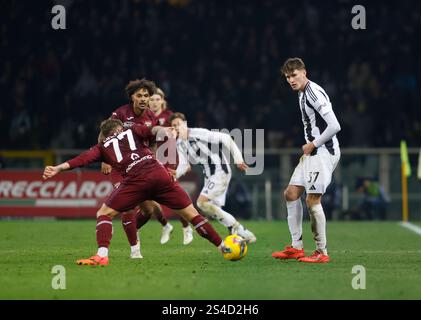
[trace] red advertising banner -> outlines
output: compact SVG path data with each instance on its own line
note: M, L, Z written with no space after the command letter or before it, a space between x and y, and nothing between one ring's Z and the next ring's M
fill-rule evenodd
M16 171L0 170L0 217L35 217L33 216L46 217L87 218L95 218L97 211L105 199L113 190L113 186L109 178L98 171L87 171L79 169L67 172L64 172L49 180L43 182L42 175L42 170L30 171ZM180 183L191 196L196 196L198 189L198 178L197 174L193 173ZM166 214L171 215L166 209Z
M42 178L42 170L35 171L0 171L0 216L20 217L31 216L43 216L66 217L71 218L90 217L94 218L98 209L104 200L110 193L113 189L112 184L106 176L96 171L86 171L76 170L62 173L51 179L44 182Z

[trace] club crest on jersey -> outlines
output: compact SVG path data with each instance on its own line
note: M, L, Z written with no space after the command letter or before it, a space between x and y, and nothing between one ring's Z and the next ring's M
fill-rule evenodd
M123 123L124 127L128 128L133 126L135 123L132 121L126 121Z
M165 118L159 118L159 123L160 125L164 125L165 121Z

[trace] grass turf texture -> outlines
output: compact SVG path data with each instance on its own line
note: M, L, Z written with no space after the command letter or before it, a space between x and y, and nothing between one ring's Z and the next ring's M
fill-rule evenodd
M226 261L218 251L205 240L194 234L195 239L189 246L183 246L181 226L178 221L173 221L174 229L171 240L165 246L159 243L161 227L156 221L149 222L142 230L142 253L145 259L129 260L129 248L119 220L114 222L114 232L110 252L110 265L106 267L76 266L75 259L88 257L96 251L95 232L95 221L0 221L0 299L219 299L421 299L421 237L393 222L328 222L328 240L331 262L327 264L306 264L291 260L282 261L271 258L271 253L290 241L286 222L256 222L246 221L245 225L256 234L258 242L249 245L248 255L242 260L237 262ZM52 290L51 283L54 276L51 272L53 265L63 265L66 269L66 290ZM366 290L354 290L350 284L354 276L351 272L353 265L363 265L366 269ZM304 239L306 253L311 253L314 247L309 224L304 224ZM227 231L217 223L213 223L217 230L226 237Z

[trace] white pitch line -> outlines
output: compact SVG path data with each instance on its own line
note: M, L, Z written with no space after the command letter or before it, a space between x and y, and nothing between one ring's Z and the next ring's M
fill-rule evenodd
M421 235L421 227L419 227L409 222L400 222L399 224L403 227L408 229L414 232L419 235Z

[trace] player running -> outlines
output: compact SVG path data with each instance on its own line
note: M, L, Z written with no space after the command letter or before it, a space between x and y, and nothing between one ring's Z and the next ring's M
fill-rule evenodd
M170 117L171 124L175 129L177 133L177 148L180 159L176 172L177 179L190 170L190 163L201 164L205 178L204 182L204 186L196 203L203 213L217 220L222 224L229 229L231 234L237 234L249 242L256 242L256 236L242 225L229 213L221 209L225 204L227 191L231 177L231 171L229 158L231 153L238 170L245 171L248 167L244 162L241 152L231 136L225 133L215 132L206 129L198 128L188 128L185 115L177 112Z
M121 184L109 195L97 213L96 233L98 248L97 254L87 259L77 260L77 265L109 265L108 250L112 235L112 218L122 212L126 212L147 200L155 200L167 206L192 224L198 233L216 246L222 252L228 251L220 237L207 220L198 213L187 194L175 180L165 167L156 160L151 149L144 143L161 130L166 130L158 126L151 128L144 125L135 124L129 128L124 128L122 122L117 119L107 119L101 123L101 142L74 158L57 166L46 166L43 175L43 179L48 179L65 170L86 166L92 163L102 161L107 163L123 177ZM166 128L168 134L170 128Z
M150 109L155 115L160 126L169 127L170 125L169 118L173 113L168 107L164 92L159 88L157 88L155 93L150 97L149 105ZM193 238L193 231L189 224L181 217L178 218L182 224L183 228L183 244L186 245L192 242ZM177 166L177 153L176 156L172 161L163 162L164 166L171 171L175 171ZM170 139L175 142L169 146L173 146L175 152L176 154L176 143L175 139ZM163 143L157 141L157 148ZM157 156L158 160L161 160L158 152ZM168 157L168 151L166 155Z
M324 263L329 262L326 237L326 218L321 203L321 199L331 181L332 175L340 158L339 144L336 135L341 129L334 112L329 97L321 87L307 78L305 64L300 58L289 58L280 70L293 90L298 92L299 105L304 126L304 133L306 144L302 146L304 154L295 169L288 186L284 192L284 197L286 201L288 214L288 224L293 243L282 251L272 253L273 258L282 259L297 259L302 262L317 263ZM311 256L305 257L302 238L302 230L303 208L300 198L305 190L307 194L306 201L311 221L311 227L316 245L316 249Z
M121 120L126 126L130 126L134 124L142 124L151 127L157 125L158 121L154 113L149 108L149 102L150 98L157 90L154 82L144 79L138 79L129 82L125 89L127 98L131 103L121 106L112 113L110 118ZM162 229L161 244L164 244L169 241L173 226L164 218L160 205L154 201L144 201L139 208L136 208L131 212L122 215L122 224L131 247L131 251L130 258L143 258L141 252L138 231L142 226L148 222L152 215L154 214L163 227ZM123 178L116 170L112 170L110 164L102 163L101 170L105 174L111 173L111 179L115 189L122 182ZM156 143L153 136L146 143L150 146Z

